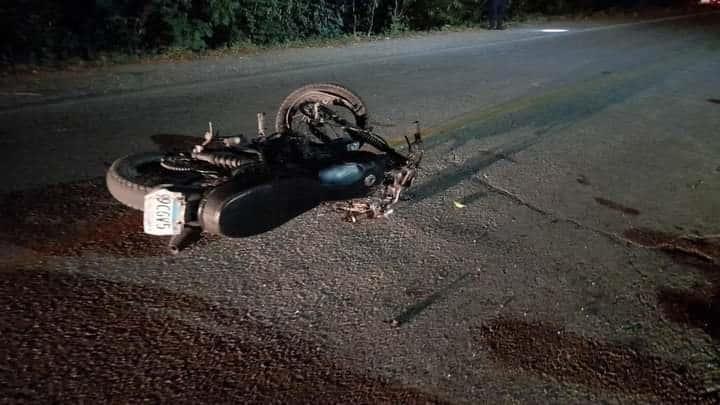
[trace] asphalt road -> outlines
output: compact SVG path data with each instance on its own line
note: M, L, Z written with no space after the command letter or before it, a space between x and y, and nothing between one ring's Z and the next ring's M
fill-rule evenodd
M464 32L319 49L277 51L260 55L172 65L147 65L38 77L5 83L0 102L1 189L0 204L0 402L151 402L572 403L624 402L717 403L720 386L720 43L720 15L712 14L609 26L570 24L568 33L544 33L529 25L502 32ZM257 110L272 114L283 97L299 85L318 81L342 82L365 98L378 131L394 138L408 131L416 118L423 124L429 150L419 182L389 220L349 224L328 206L319 207L266 234L244 240L208 238L177 256L165 255L164 240L141 235L141 217L112 201L101 181L109 162L125 154L204 132L208 120L225 132L252 133Z

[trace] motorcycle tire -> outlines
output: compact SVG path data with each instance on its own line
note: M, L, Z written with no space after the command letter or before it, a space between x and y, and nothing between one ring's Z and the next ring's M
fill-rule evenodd
M275 123L275 129L277 133L286 134L293 131L292 124L292 118L298 107L307 102L321 102L329 100L339 101L346 108L351 112L354 118L355 124L359 128L366 129L369 121L368 111L364 102L360 97L351 90L339 84L333 83L312 83L299 88L288 95L282 102L277 112Z
M144 207L144 197L155 187L162 184L176 184L190 180L191 176L198 177L193 172L180 172L164 169L160 164L164 154L159 152L147 152L128 155L114 161L106 174L106 185L111 195L122 204L131 208L142 211Z

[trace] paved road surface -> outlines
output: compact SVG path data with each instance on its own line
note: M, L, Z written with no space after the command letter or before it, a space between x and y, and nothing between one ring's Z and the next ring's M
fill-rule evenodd
M567 33L544 33L528 26L504 32L454 33L328 49L279 51L257 56L176 65L130 66L8 84L0 101L0 145L3 151L0 232L0 393L8 402L173 400L191 402L492 402L715 402L720 384L720 240L720 17L716 14L610 26L571 25ZM282 98L298 85L316 81L340 81L364 96L379 130L393 137L405 133L416 118L425 123L429 152L420 181L389 221L347 225L324 205L267 234L244 240L207 239L174 258L163 254L164 241L142 235L139 215L119 207L105 191L101 178L109 162L121 155L203 132L208 120L225 131L252 133L255 111L273 112Z

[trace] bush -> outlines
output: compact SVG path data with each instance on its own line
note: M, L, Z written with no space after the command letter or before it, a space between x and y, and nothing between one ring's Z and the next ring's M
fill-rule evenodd
M327 38L337 36L343 33L343 22L338 8L324 0L308 1L276 0L242 0L240 4L238 15L240 27L248 38L255 43L262 44L269 44L283 42L302 38L319 37Z
M363 35L382 33L395 33L416 29L432 29L449 25L474 24L484 20L486 0L63 0L4 0L0 12L0 33L3 39L0 56L4 62L35 63L78 57L93 59L100 53L136 53L163 52L169 49L199 51L243 44L265 45L314 38L331 38L346 34ZM512 0L508 16L517 17L527 12L553 14L574 12L580 9L597 10L616 4L628 6L653 3L676 3L680 0Z

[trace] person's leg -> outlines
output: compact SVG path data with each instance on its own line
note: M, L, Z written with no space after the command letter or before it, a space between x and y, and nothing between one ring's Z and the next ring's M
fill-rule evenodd
M497 21L498 2L501 0L487 0L488 16L488 29L495 29Z
M497 2L496 17L496 29L503 29L505 28L504 23L506 8L506 0L496 0Z

